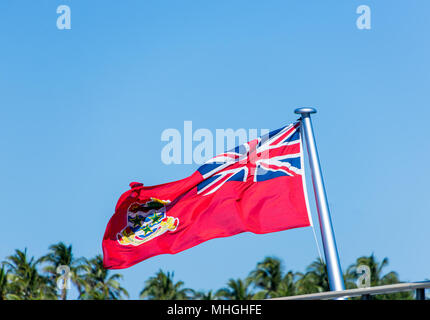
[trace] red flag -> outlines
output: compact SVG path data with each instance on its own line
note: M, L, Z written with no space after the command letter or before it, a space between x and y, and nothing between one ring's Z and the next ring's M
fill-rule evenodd
M210 239L230 236L247 231L260 234L307 226L311 225L304 182L303 156L300 135L300 123L298 122L268 134L215 157L204 164L190 177L177 181L156 186L146 187L139 183L130 183L131 189L122 195L107 226L103 240L104 267L110 269L126 268L155 255L170 253L174 254L192 247Z

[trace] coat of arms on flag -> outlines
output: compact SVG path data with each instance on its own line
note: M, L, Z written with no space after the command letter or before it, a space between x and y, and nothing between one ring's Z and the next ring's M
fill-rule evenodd
M127 210L127 225L118 235L118 242L123 245L140 245L154 238L163 234L168 231L174 231L179 223L179 219L170 216L166 216L166 210L165 206L171 201L152 198L148 201L143 203L132 203Z
M150 257L161 254L173 254L190 248L210 239L231 236L246 231L260 234L307 226L311 225L304 180L303 155L299 121L246 143L211 159L200 167L190 176L184 179L160 185L146 187L138 183L131 183L131 190L125 192L118 201L115 211L108 224L103 240L104 266L108 268L126 268Z

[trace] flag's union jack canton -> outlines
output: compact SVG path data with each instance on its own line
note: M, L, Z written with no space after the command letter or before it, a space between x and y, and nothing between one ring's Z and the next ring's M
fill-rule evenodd
M264 181L283 176L293 176L302 175L302 155L300 135L300 122L295 123L271 132L263 136L248 142L222 154L216 156L209 160L198 169L204 180L197 185L197 193L203 196L208 195L216 191L229 181L240 181L244 182L249 181L257 182Z

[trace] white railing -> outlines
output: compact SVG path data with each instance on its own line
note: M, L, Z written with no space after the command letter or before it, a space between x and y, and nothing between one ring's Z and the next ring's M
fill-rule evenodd
M430 287L430 281L422 281L424 282L404 283L400 283L396 284L379 286L365 288L342 290L344 291L333 291L309 294L275 298L269 300L323 300L341 298L353 297L362 296L363 299L368 299L372 295L381 294L385 294L408 291L416 290L416 300L425 300L425 289Z

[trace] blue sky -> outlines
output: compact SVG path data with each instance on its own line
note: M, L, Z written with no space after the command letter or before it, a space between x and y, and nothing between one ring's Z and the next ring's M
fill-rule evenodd
M391 269L398 271L402 280L417 281L429 278L430 256L427 251L430 206L428 188L430 151L428 126L430 81L429 2L424 0L409 1L280 1L228 0L212 1L65 1L4 1L0 3L0 174L1 221L0 226L0 260L26 246L31 255L39 256L46 253L48 246L59 241L73 244L76 255L90 257L101 252L102 235L118 198L132 180L152 185L184 178L196 170L198 165L166 165L161 162L161 133L168 128L182 130L184 121L191 120L196 128L262 128L275 129L296 120L293 110L300 106L315 106L318 110L313 120L342 265L344 269L359 256L374 253L380 259L388 256ZM159 269L175 271L175 278L196 289L219 289L231 277L243 277L266 255L275 255L283 259L287 269L301 270L318 256L311 229L305 228L263 235L243 234L228 238L212 240L179 254L158 256L123 271L125 288L136 298L145 280ZM372 14L372 30L358 30L356 8L363 4L370 6ZM72 30L58 30L56 7L63 4L71 6ZM313 195L309 191L314 215Z

